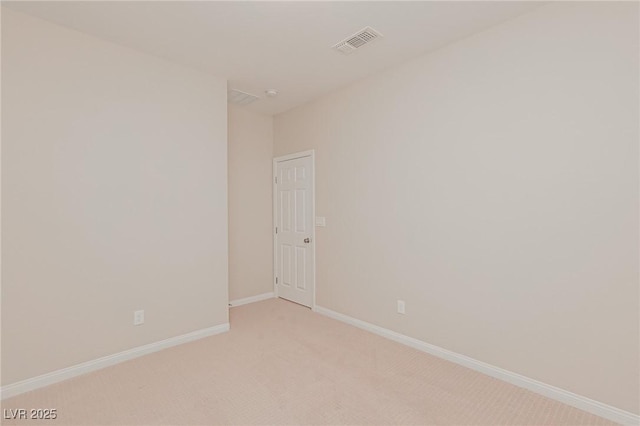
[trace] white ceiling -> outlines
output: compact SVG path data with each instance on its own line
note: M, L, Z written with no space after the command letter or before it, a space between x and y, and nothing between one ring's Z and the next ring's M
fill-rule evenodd
M79 1L75 2L39 1L6 2L2 5L123 45L165 58L228 79L230 87L249 92L262 98L245 108L268 114L277 114L378 71L382 70L531 10L542 3L509 1L486 2L482 1L456 2L447 1L413 2L303 2L115 1ZM371 26L385 36L347 56L331 50L331 46L366 26ZM280 92L276 98L266 98L263 90L275 88Z

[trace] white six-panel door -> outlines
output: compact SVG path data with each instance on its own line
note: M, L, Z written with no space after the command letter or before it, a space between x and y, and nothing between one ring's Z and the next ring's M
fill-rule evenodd
M314 287L314 278L313 205L314 190L313 179L313 159L311 155L296 158L275 160L275 195L274 200L275 228L275 258L276 294L280 297L303 305L311 307L313 303Z

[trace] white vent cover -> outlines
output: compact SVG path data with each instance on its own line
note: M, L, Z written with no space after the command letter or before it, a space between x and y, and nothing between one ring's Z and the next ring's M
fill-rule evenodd
M228 103L240 105L247 105L259 99L259 97L245 92L240 91L236 89L228 89Z
M366 27L354 34L348 37L342 41L332 46L332 48L344 54L349 54L367 44L373 41L382 36L382 34L370 27Z

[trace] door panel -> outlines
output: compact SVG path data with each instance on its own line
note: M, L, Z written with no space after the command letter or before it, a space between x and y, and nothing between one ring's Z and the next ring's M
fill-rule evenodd
M292 253L291 246L287 244L282 244L281 248L282 258L281 256L282 284L290 287L292 281L291 277L292 263Z
M296 218L295 222L296 226L296 232L303 233L307 231L307 227L305 203L305 199L306 191L298 189L295 192L295 208Z
M308 156L289 160L280 161L276 163L276 226L276 271L278 296L295 302L310 307L313 301L313 292L314 272L313 257L314 245L312 239L313 235L313 189L312 175L313 159Z

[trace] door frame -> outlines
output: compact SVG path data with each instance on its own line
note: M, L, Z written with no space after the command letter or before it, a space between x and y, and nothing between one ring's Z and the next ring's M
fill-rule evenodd
M311 211L312 218L311 223L311 242L313 251L313 255L311 260L312 276L312 298L311 309L315 311L316 303L316 253L315 198L316 191L315 180L315 150L312 149L273 158L272 181L272 203L273 209L272 213L273 217L272 226L273 252L273 268L272 279L275 297L279 297L278 292L278 286L276 283L276 278L278 257L277 250L277 238L275 230L277 225L277 187L276 180L278 163L290 160L306 157L310 157L311 161L311 169L310 173L312 190Z

